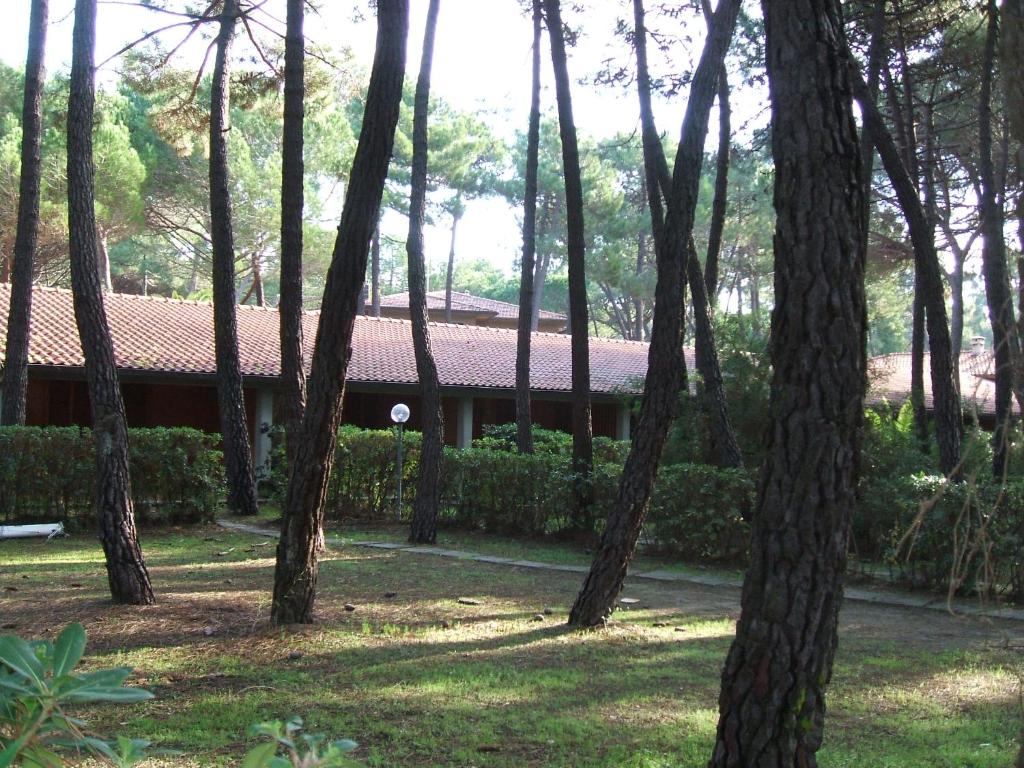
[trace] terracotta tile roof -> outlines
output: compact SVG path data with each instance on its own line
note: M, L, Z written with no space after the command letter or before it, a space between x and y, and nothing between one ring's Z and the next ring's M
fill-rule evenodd
M962 351L959 362L961 395L967 408L976 408L979 415L993 417L995 413L994 357L991 350ZM878 403L885 399L894 404L902 404L909 396L911 388L911 353L893 353L871 358L868 365L869 379L868 403ZM924 387L926 408L930 410L933 406L930 375L930 356L924 355ZM1014 412L1020 412L1015 404Z
M211 303L110 293L105 301L119 368L128 371L207 376L215 374L212 307ZM442 386L513 389L517 331L487 327L431 323L431 337ZM371 383L413 383L417 381L409 321L357 317L348 381ZM74 319L71 291L37 287L34 293L29 361L32 366L82 367L84 363ZM597 394L639 392L646 372L648 344L595 338L590 341L592 391ZM271 377L279 375L278 310L239 305L237 312L242 370L246 377ZM534 333L532 344L532 384L535 391L568 392L571 388L570 337L562 334ZM0 348L5 341L10 286L0 283ZM318 313L310 312L304 318L307 365L315 336Z
M486 313L493 313L494 317L513 319L518 317L518 305L515 304L453 291L452 296L452 307L454 311ZM381 297L381 307L407 308L409 304L409 292L404 292ZM445 291L428 291L427 298L428 310L438 309L443 310L445 303ZM566 316L558 313L542 310L539 314L540 318L552 320L567 320Z

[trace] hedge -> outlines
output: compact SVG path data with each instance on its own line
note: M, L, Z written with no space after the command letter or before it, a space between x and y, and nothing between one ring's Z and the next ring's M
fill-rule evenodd
M444 451L440 523L466 529L538 537L559 536L570 531L570 455L560 447L561 440L545 436L539 443L545 447L532 455L519 455L504 436L491 433L468 449ZM753 505L754 484L748 474L739 470L721 470L705 465L680 464L663 467L653 495L643 541L661 550L692 558L734 562L745 557L748 544L748 528L742 517ZM396 435L391 431L367 431L346 427L340 429L334 469L328 485L326 516L330 520L380 523L394 521ZM595 503L591 535L598 535L615 499L622 462L601 459L624 457L624 446L610 441L599 450L593 478ZM420 434L404 433L403 512L408 516L415 493ZM278 490L283 478L275 473Z
M93 504L95 468L95 452L91 430L74 427L2 427L0 431L0 519L7 523L43 521L59 521L72 528L92 527L95 523ZM223 494L224 476L218 435L182 428L169 429L129 429L129 454L133 496L137 518L141 524L167 523L180 524L211 520Z
M894 578L909 587L948 590L954 577L953 590L965 594L1008 595L1018 602L1024 599L1024 480L1013 479L1002 485L988 477L973 478L961 483L947 484L940 475L869 478L862 483L860 500L854 519L855 540L861 555L885 562Z

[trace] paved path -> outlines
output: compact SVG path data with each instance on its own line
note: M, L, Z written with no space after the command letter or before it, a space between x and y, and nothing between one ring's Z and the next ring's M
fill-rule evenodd
M327 542L337 546L345 545L371 549L394 550L417 554L469 560L491 564L543 570L568 572L586 574L590 566L559 564L517 559L435 547L372 541L345 541L335 536L326 536ZM853 588L844 589L844 599L878 605L921 609L948 612L950 607L945 599L933 595ZM644 572L630 572L629 578L740 589L742 579L710 574L704 575L665 570L655 570ZM972 601L954 600L952 608L955 613L1019 621L1024 621L1024 609L984 607ZM233 521L217 520L218 525L227 529L277 539L279 532L272 529Z

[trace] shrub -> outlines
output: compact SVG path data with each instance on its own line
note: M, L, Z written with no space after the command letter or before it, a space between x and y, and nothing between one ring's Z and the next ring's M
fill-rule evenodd
M660 549L690 559L736 562L745 562L749 545L749 527L743 518L753 508L755 493L754 483L747 471L734 469L720 469L708 465L676 464L661 467L648 514L645 535Z
M65 628L53 643L46 641L27 642L16 636L0 636L0 766L23 765L38 768L58 768L64 764L59 752L87 752L119 766L130 765L147 756L149 742L121 737L109 742L83 733L84 723L70 715L66 708L77 704L101 702L130 703L152 699L152 694L146 690L123 687L132 670L126 667L104 669L78 674L75 669L83 654L86 642L85 631L81 624L74 623Z
M91 431L73 427L2 427L0 431L0 517L7 522L59 519L69 527L93 526L95 455ZM129 454L133 496L139 523L189 523L212 519L223 490L223 471L217 436L190 429L129 429Z

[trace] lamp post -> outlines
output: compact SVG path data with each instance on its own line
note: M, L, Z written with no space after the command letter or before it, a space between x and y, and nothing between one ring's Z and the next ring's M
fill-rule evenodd
M403 461L403 442L404 424L410 416L410 408L403 403L398 403L392 409L390 414L391 418L396 425L397 437L397 453L396 470L397 480L396 505L396 521L401 523L402 491Z

